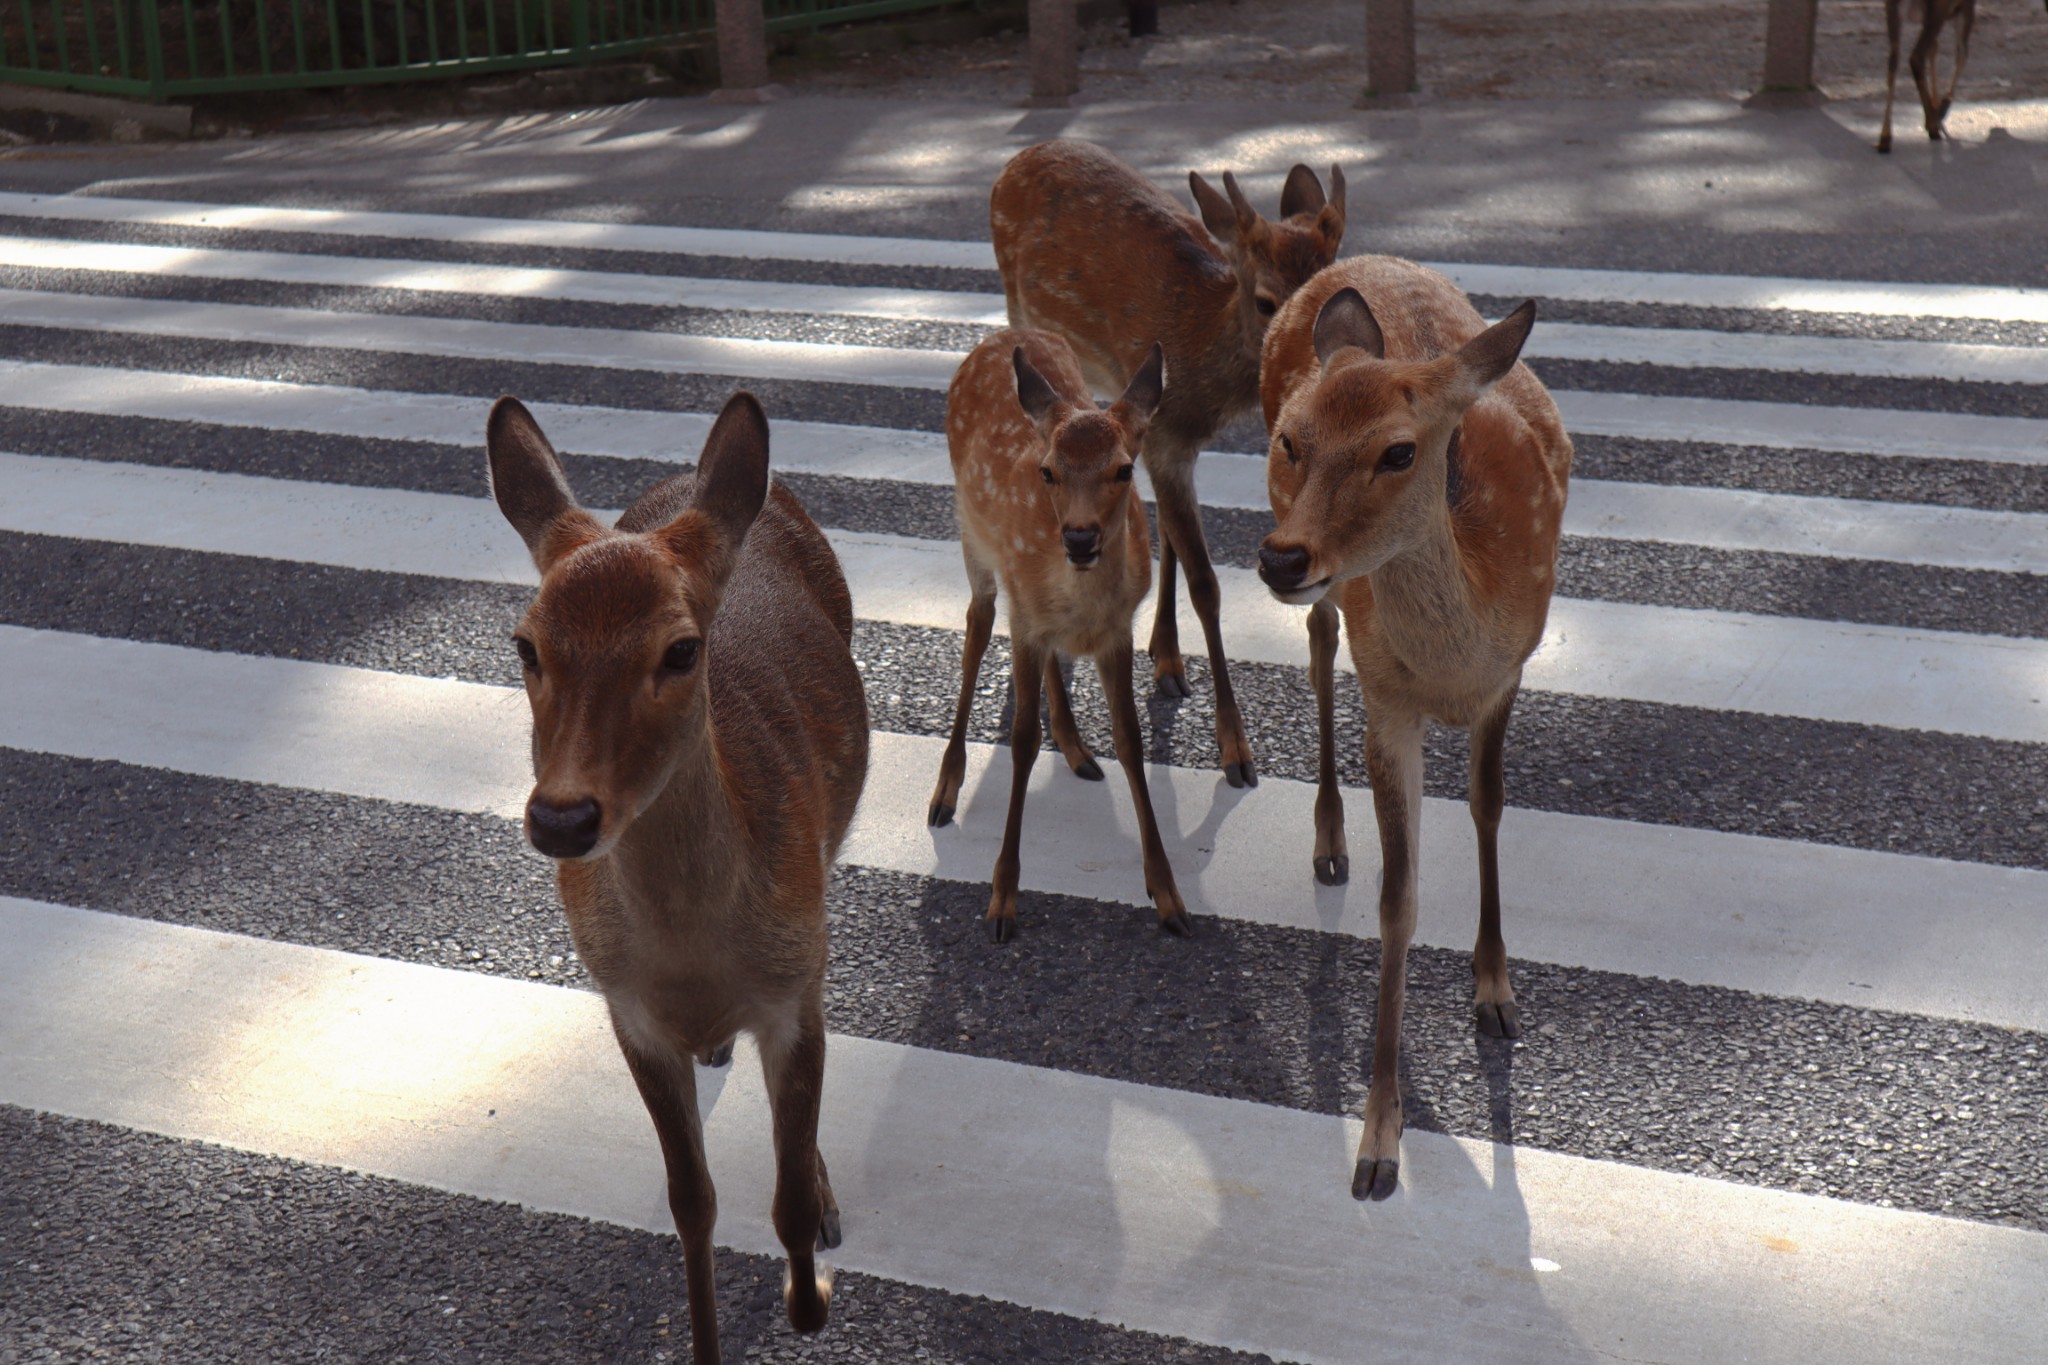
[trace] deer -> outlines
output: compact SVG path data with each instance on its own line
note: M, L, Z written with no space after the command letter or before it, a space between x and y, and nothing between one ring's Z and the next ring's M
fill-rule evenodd
M1193 477L1200 446L1228 421L1257 405L1261 345L1270 319L1293 292L1336 257L1345 224L1345 181L1334 166L1328 198L1312 170L1297 163L1285 178L1278 222L1261 217L1226 171L1221 194L1196 171L1188 178L1198 217L1101 147L1059 139L1026 148L1008 162L990 193L991 232L1011 326L1044 329L1068 341L1095 392L1114 393L1156 340L1171 359L1173 378L1147 431L1142 458L1157 504L1161 534L1160 589L1149 646L1158 693L1175 699L1190 696L1178 637L1176 569L1185 569L1189 594L1204 631L1216 694L1215 730L1224 776L1233 787L1256 786L1256 770L1229 675L1220 628L1220 593L1206 544Z
M1884 0L1889 48L1886 105L1876 151L1889 154L1892 144L1892 115L1904 17L1919 18L1920 30L1908 62L1923 112L1924 124L1929 140L1941 140L1945 135L1945 122L1967 56L1975 19L1976 0ZM1960 24L1948 93L1941 96L1935 67L1941 30L1952 22Z
M825 1326L834 1277L814 1256L841 1243L840 1215L816 1141L825 1061L826 890L830 866L851 822L866 776L869 728L863 686L851 653L852 601L833 551L794 496L770 481L768 423L756 398L742 391L728 401L705 441L695 471L654 484L609 528L576 503L557 453L519 400L501 397L487 419L491 492L542 574L539 589L513 634L532 716L533 787L524 812L525 838L556 863L558 889L577 951L603 995L619 1048L652 1120L664 1159L670 1208L683 1246L694 1361L720 1362L712 1242L717 1200L705 1157L693 1062L720 1063L740 1030L756 1038L770 1102L776 1178L771 1217L788 1257L783 1300L791 1326L808 1334Z
M993 874L986 923L995 943L1008 943L1016 935L1022 813L1029 779L1041 746L1040 707L1043 695L1056 742L1072 772L1099 781L1103 774L1081 738L1061 668L1061 657L1093 659L1110 708L1114 746L1137 809L1146 888L1163 931L1187 937L1194 930L1161 841L1149 794L1133 681L1133 615L1151 586L1150 526L1133 477L1149 423L1160 404L1165 375L1162 348L1155 342L1111 407L1098 408L1071 347L1054 334L1026 329L1001 329L984 339L963 361L949 387L946 427L970 597L957 711L928 812L929 827L944 827L956 814L966 763L966 733L982 660L993 629L998 585L1009 603L1014 699L1011 788L1003 841Z
M1367 713L1365 756L1381 840L1380 968L1371 1077L1352 1189L1355 1198L1383 1200L1397 1188L1403 1114L1398 1069L1407 952L1416 925L1424 729L1432 721L1470 732L1468 795L1480 870L1480 916L1474 956L1476 1027L1486 1037L1514 1039L1522 1033L1501 932L1497 839L1505 798L1503 752L1524 663L1544 637L1573 448L1547 390L1518 358L1536 316L1533 300L1489 327L1450 280L1411 261L1367 255L1333 265L1290 299L1273 324L1264 349L1262 404L1269 428L1268 490L1277 526L1261 543L1258 572L1280 601L1309 606L1310 680L1316 698L1320 746L1313 868L1317 882L1341 885L1350 873L1333 751L1334 668L1340 613Z

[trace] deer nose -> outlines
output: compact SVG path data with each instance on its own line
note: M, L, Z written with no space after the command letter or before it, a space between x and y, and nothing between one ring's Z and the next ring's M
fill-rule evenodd
M1067 556L1071 562L1078 564L1092 563L1099 556L1101 536L1099 528L1078 529L1066 528L1063 532L1063 542Z
M570 805L556 805L536 795L530 800L526 810L528 838L537 850L553 858L577 858L589 853L598 841L601 822L601 809L593 798L585 798Z
M1305 579L1310 565L1310 553L1302 547L1279 547L1263 544L1259 553L1259 572L1262 579L1270 588L1281 591L1289 591L1300 587Z

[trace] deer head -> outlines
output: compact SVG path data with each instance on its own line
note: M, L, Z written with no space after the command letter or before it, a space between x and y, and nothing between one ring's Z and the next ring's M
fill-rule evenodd
M1190 171L1189 184L1204 225L1232 262L1239 278L1239 303L1248 337L1256 348L1269 321L1292 293L1335 259L1344 232L1346 188L1341 168L1333 165L1329 198L1312 170L1299 163L1291 168L1282 192L1279 222L1267 220L1252 208L1229 171L1223 174L1224 193L1220 194L1198 173Z
M1289 397L1274 422L1267 473L1280 524L1261 544L1259 574L1276 597L1299 606L1315 602L1335 583L1371 573L1416 545L1447 511L1450 450L1465 412L1514 365L1534 321L1533 299L1450 354L1423 361L1387 361L1380 326L1359 291L1348 287L1329 298L1318 314L1312 333L1320 374Z
M559 859L600 858L653 802L683 762L711 763L706 656L711 626L746 533L763 505L768 487L768 434L765 416L752 394L738 393L728 402L704 444L689 505L666 524L638 533L608 529L576 504L558 456L527 409L513 397L500 398L488 419L487 442L493 495L507 519L524 539L542 575L540 590L513 635L532 713L535 785L526 808L525 833L537 850Z
M1060 526L1067 559L1077 570L1090 570L1100 559L1104 545L1114 545L1137 495L1133 474L1146 429L1163 392L1163 349L1156 341L1119 399L1109 409L1075 405L1059 395L1031 363L1021 345L1013 353L1019 403L1036 428L1042 447L1039 466L1044 505Z

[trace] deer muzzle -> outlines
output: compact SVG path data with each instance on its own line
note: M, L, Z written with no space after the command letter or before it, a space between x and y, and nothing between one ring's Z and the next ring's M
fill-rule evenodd
M535 795L526 807L526 830L529 840L537 850L550 857L560 859L575 859L589 854L598 844L602 820L601 808L595 799L587 797L568 805L559 805Z

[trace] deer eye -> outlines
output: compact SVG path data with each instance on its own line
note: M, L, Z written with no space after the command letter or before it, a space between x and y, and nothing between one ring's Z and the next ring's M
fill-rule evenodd
M1416 455L1416 445L1410 441L1391 445L1384 451L1380 463L1380 468L1392 471L1405 470L1412 465Z
M1055 477L1049 466L1041 466L1040 471L1042 480L1046 485L1051 486L1056 482Z
M1278 439L1283 452L1290 464L1297 463L1298 459L1296 451L1290 436L1282 432Z
M1115 477L1116 481L1123 483L1130 483L1134 477L1135 463L1127 463L1116 470Z
M1263 316L1270 317L1276 313L1278 305L1274 299L1264 295L1260 295L1255 298L1255 305L1259 313Z
M674 673L686 673L694 667L698 658L700 641L696 639L684 639L672 643L665 652L662 659L662 670Z
M530 640L522 636L514 636L513 643L525 669L537 673L540 667L536 648Z

